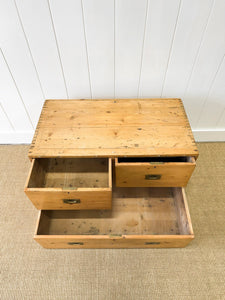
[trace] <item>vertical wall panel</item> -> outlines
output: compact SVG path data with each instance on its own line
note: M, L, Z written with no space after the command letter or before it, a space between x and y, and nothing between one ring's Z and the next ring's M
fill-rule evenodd
M47 0L17 0L16 2L23 25L30 47L34 60L40 79L44 92L46 98L67 98L66 86L64 81L62 68L60 63L60 59L54 34L54 29L52 25L51 16Z
M7 115L10 119L13 126L16 130L20 131L32 130L32 125L30 121L21 99L20 95L17 89L14 81L12 77L9 69L6 63L1 51L0 52L0 96L1 102L7 114Z
M182 2L176 30L173 43L170 57L165 79L163 90L162 97L178 97L182 98L185 92L186 87L188 83L189 76L191 75L192 68L199 48L204 31L207 25L207 21L213 4L213 0L183 0Z
M225 132L225 108L224 108L222 112L222 114L217 123L216 124L216 128L219 129L223 129ZM225 105L223 106L225 107Z
M222 59L225 52L225 36L224 32L225 24L225 0L216 0L207 27L193 71L187 90L185 97L183 99L193 128L195 128L204 103L208 93L213 80L217 72Z
M13 131L13 128L11 124L10 123L1 103L0 101L0 132L3 131L3 132L6 131L10 132Z
M83 3L84 23L86 36L87 46L89 65L90 76L91 82L92 98L114 98L114 0L83 0L82 3Z
M196 126L200 129L209 129L213 127L217 122L220 118L222 114L225 107L225 58L224 58L216 77L210 90L209 94L206 99L200 117Z
M138 97L138 90L143 46L147 8L148 0L115 0L115 7L116 8L115 15L115 88L115 94L116 98L127 98L131 97L135 98Z
M17 85L19 89L23 100L28 112L31 120L34 126L36 125L42 105L43 101L43 95L37 75L35 69L24 34L17 12L15 4L13 0L3 1L5 0L0 0L0 46L7 60L9 66ZM11 97L10 93L8 96Z
M162 0L153 0L149 2L148 9L145 36L141 72L139 93L139 97L160 97L161 95L164 76L167 67L167 63L169 58L170 49L173 38L177 17L179 9L180 0L174 0L170 1Z
M91 98L89 76L88 71L87 56L85 40L83 21L81 0L70 0L66 1L56 0L50 0L50 6L53 18L59 48L66 82L68 91L69 98Z

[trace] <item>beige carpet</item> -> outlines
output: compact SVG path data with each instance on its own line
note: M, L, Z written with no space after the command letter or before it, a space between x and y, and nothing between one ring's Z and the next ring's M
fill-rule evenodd
M212 299L225 299L225 143L203 143L198 145L200 152L200 156L197 162L197 167L186 189L192 221L196 238L187 248L179 249L167 249L95 250L48 250L43 248L32 239L35 227L38 212L22 192L30 164L27 155L28 146L0 146L0 189L1 213L0 217L1 233L1 253L0 270L1 300L21 299L83 299L117 299L135 300L140 299L195 299L199 300Z

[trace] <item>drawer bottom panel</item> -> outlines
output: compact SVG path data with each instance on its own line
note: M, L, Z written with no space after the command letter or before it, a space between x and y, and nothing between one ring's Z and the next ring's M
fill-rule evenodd
M106 210L80 211L61 211L57 210L49 211L41 211L38 222L37 230L34 239L46 248L148 248L159 248L182 247L186 246L194 237L188 208L184 190L181 188L115 188L113 192L112 207L111 211Z

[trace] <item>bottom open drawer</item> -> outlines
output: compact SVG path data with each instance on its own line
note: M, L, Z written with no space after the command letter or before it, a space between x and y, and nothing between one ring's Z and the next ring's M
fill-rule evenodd
M194 237L193 231L186 199L185 193L183 188L115 188L113 192L112 206L112 210L68 211L53 210L48 212L44 210L40 212L36 233L34 239L46 248L158 248L183 247L187 245Z

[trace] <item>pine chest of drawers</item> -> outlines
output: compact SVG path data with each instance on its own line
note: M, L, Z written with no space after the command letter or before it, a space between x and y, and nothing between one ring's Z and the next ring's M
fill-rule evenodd
M34 239L46 248L152 248L185 247L194 237L190 216L184 189L195 167L195 162L198 156L198 152L181 99L106 99L104 100L46 100L43 107L42 111L28 155L31 161L31 168L25 186L25 192L36 208L40 210Z

